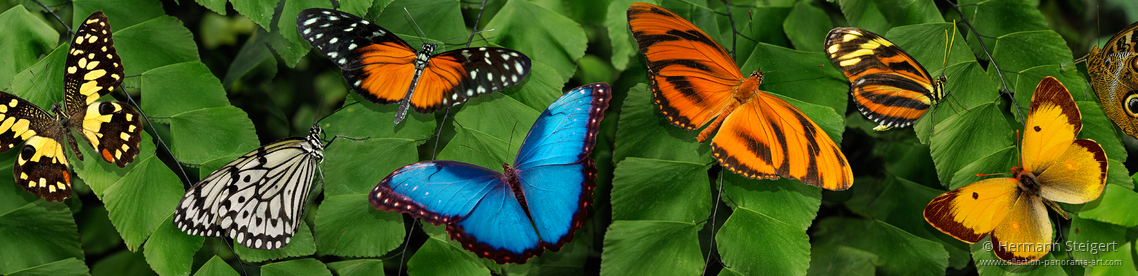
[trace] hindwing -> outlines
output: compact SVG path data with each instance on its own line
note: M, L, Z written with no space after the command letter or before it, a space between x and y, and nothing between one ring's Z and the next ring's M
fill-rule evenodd
M844 73L851 83L850 92L854 102L862 114L880 125L877 129L882 130L895 127L909 127L942 97L943 83L939 80L934 80L931 76L917 61L898 46L881 36L862 29L849 27L839 27L830 31L825 40L825 50L832 63Z

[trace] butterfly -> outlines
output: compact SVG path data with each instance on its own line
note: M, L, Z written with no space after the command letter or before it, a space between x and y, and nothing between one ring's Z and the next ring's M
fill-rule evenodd
M794 106L779 98L759 90L763 77L761 72L753 72L745 79L726 50L691 23L669 10L648 3L633 3L627 11L629 27L642 52L646 57L655 103L669 122L686 130L693 130L708 125L697 137L701 143L719 128L711 144L713 154L723 166L735 173L749 178L776 179L780 177L792 178L808 184L832 190L846 190L852 185L853 177L846 158L834 142L817 125Z
M1106 114L1117 125L1128 135L1138 138L1138 22L1135 22L1109 40L1103 48L1093 47L1086 58L1088 62L1087 66L1091 77L1093 87Z
M909 127L945 96L944 87L947 77L942 74L939 78L935 79L911 56L898 46L881 36L863 29L848 27L833 28L827 35L825 42L825 50L833 64L845 74L851 83L850 92L859 111L865 116L879 125L873 130L882 131L897 127Z
M1054 202L1080 204L1097 199L1105 186L1108 165L1105 153L1099 144L1092 140L1075 138L1082 128L1080 111L1065 86L1053 77L1046 77L1038 85L1033 95L1020 149L1021 167L1012 167L1013 178L994 178L982 180L945 193L934 198L924 209L924 217L928 223L945 233L967 243L974 243L990 235L993 250L996 256L1010 263L1020 264L1038 260L1049 252L1050 246L1035 246L1051 244L1053 230L1045 205L1067 218L1067 214Z
M72 176L62 142L68 140L72 152L82 161L83 157L72 134L72 130L83 136L105 161L123 167L132 162L138 154L142 128L139 113L130 105L112 101L97 101L100 97L110 93L121 84L124 74L124 69L115 49L108 19L102 12L95 12L89 16L77 30L68 51L65 63L63 102L54 104L51 109L53 115L26 100L5 92L0 92L0 152L8 151L23 142L14 167L15 183L26 191L49 201L61 201L71 196Z
M556 100L539 116L518 151L513 167L504 163L502 173L472 164L453 161L425 161L401 167L384 178L369 194L370 204L385 211L402 212L436 225L445 224L451 238L479 256L501 263L525 263L528 258L542 254L544 247L555 251L572 239L573 232L586 220L585 208L590 204L592 191L595 187L596 169L589 155L595 144L600 122L611 98L611 90L607 84L597 83L576 88Z
M188 189L177 207L173 217L173 224L188 234L206 237L228 237L249 248L268 250L280 249L288 244L300 223L314 176L323 157L322 129L313 124L308 136L281 139L239 157L216 170Z
M394 121L396 125L405 118L408 108L413 107L417 112L425 114L462 103L470 98L500 90L517 84L530 72L531 60L520 52L504 48L490 47L464 48L432 55L437 45L424 43L420 51L416 51L393 33L357 16L344 12L326 9L308 9L301 12L297 19L297 30L305 40L339 66L350 87L364 98L374 103L387 104L400 102Z

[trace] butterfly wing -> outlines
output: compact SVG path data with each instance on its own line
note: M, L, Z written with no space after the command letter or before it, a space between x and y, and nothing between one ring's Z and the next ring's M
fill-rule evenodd
M629 27L642 53L646 55L655 103L671 124L689 130L697 129L721 114L734 92L744 79L735 63L726 50L695 26L678 15L661 7L645 3L633 3L627 11Z
M476 165L453 161L428 161L411 164L398 169L380 181L369 195L369 203L378 209L405 213L433 224L446 224L448 232L467 249L482 257L493 259L500 263L524 261L540 250L538 236L528 216L502 174Z
M125 72L114 46L108 18L101 12L95 12L87 18L77 30L66 59L64 81L64 102L67 115L73 123L73 127L93 146L104 160L122 167L132 162L140 152L139 145L141 141L141 120L138 112L131 106L117 102L96 102L100 97L111 92L121 84Z
M364 19L349 13L327 9L306 9L297 16L297 29L302 38L339 66L346 81L360 96L374 103L389 104L402 100L409 89L415 72L416 51L393 33Z
M833 64L844 72L851 84L850 92L860 112L868 118L881 125L878 129L884 130L893 127L906 127L911 125L942 97L943 84L938 81L934 81L930 75L915 59L893 43L878 35L862 29L849 27L839 27L829 31L825 41L825 49Z
M1102 49L1094 47L1088 55L1088 61L1087 65L1093 88L1106 114L1117 125L1128 135L1138 137L1138 22L1135 22L1111 38Z
M517 84L530 72L531 60L520 52L503 48L487 47L467 48L445 52L430 58L427 66L420 77L410 100L410 105L419 113L429 113L464 102L470 98L500 90Z
M970 243L978 242L1002 224L1008 215L1019 216L1018 213L1009 212L1016 204L1019 197L1018 182L1015 178L992 178L983 180L949 191L934 198L924 209L924 217L928 223L941 231L962 241Z
M565 94L547 108L538 118L520 148L515 162L521 188L538 232L546 248L557 251L563 244L572 240L574 230L580 227L586 219L585 209L591 202L592 191L595 186L596 169L590 155L595 144L600 122L611 98L611 90L608 84L599 83L578 87Z
M1014 204L998 211L1006 212L1005 220L993 230L991 240L993 253L1001 259L1013 264L1021 264L1037 260L1051 251L1051 240L1053 232L1052 226L1047 214L1046 207L1041 199L1026 192L1017 192L1018 196L1008 197Z
M713 154L726 169L749 178L776 179L780 176L798 180L804 183L831 190L844 190L849 188L853 181L852 172L844 155L824 131L794 106L779 98L761 91L756 91L751 99L727 115L719 132L711 142Z
M14 168L15 184L26 191L49 201L61 201L71 195L71 177L66 156L62 145L64 130L52 116L32 103L8 93L0 92L0 152L6 152L23 143Z
M1022 156L1025 170L1033 172L1039 180L1040 194L1046 199L1069 203L1084 203L1098 198L1105 186L1107 163L1105 152L1095 141L1087 139L1074 139L1081 129L1081 115L1077 105L1064 85L1056 79L1050 76L1042 79L1034 92L1023 139Z
M299 225L319 160L322 156L322 145L310 138L286 138L257 149L234 160L215 171L190 188L177 206L173 221L175 225L189 234L210 237L229 237L246 247L265 250L274 250L286 246Z

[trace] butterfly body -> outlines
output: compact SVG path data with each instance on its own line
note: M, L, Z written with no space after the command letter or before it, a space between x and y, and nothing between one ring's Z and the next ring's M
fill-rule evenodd
M833 64L842 71L851 83L850 93L860 113L879 124L874 130L882 131L897 127L909 127L945 96L944 83L948 79L943 75L934 79L923 66L905 51L884 37L862 29L850 27L840 27L832 29L826 36L825 49Z
M63 102L54 104L50 113L27 101L12 94L0 92L0 151L8 151L23 143L14 168L15 183L26 191L50 201L61 201L70 196L72 179L63 143L66 139L77 158L84 160L71 131L80 134L99 154L104 161L124 167L138 155L142 129L139 113L130 106L122 103L110 101L98 102L99 98L113 91L122 81L124 69L114 47L109 22L103 12L95 12L89 16L77 30L66 57L63 93Z
M762 72L753 72L745 78L726 50L694 25L676 14L661 7L645 3L633 3L627 12L630 30L646 60L655 103L669 123L686 130L693 130L706 126L697 138L701 142L710 138L713 155L724 167L737 174L750 178L768 179L789 178L811 185L833 190L845 190L852 185L853 177L844 155L830 137L796 107L776 96L761 91L759 87L763 80Z
M391 32L362 18L345 12L326 9L309 9L301 12L297 19L297 30L303 38L341 68L344 77L350 87L364 98L372 102L382 104L400 103L394 122L398 123L405 118L408 108L425 114L462 103L468 99L512 86L520 82L530 72L531 60L520 52L504 48L490 47L465 48L434 54L436 45L427 43L418 51Z
M1087 57L1087 65L1091 80L1092 86L1106 114L1117 125L1128 135L1138 137L1138 21L1126 28L1110 39L1103 48L1093 47Z
M432 224L445 225L450 237L481 257L492 259L499 263L523 263L532 256L539 255L546 249L557 250L564 244L572 240L573 232L586 221L585 209L590 205L596 176L596 168L589 155L596 141L600 121L611 97L611 91L607 84L600 83L579 87L562 96L540 115L519 149L513 167L504 163L501 172L462 162L438 160L415 163L399 168L380 181L369 195L369 201L376 209L406 213Z
M924 210L924 217L929 224L947 234L967 243L975 243L990 235L995 255L1009 263L1020 264L1038 260L1050 251L1050 247L1025 247L1016 245L1033 244L1050 244L1053 231L1047 212L1047 205L1067 219L1066 213L1055 202L1078 204L1096 200L1104 189L1108 165L1105 153L1099 144L1092 140L1075 138L1081 129L1081 115L1073 99L1062 84L1053 77L1047 77L1036 87L1024 132L1021 150L1021 166L1012 168L1013 178L992 178L979 181L947 192L933 199Z
M308 136L281 139L248 153L221 167L191 187L177 206L173 219L174 224L188 234L206 237L228 237L247 247L264 250L275 250L287 245L301 222L313 178L323 157L324 144L321 139L324 131L313 125Z

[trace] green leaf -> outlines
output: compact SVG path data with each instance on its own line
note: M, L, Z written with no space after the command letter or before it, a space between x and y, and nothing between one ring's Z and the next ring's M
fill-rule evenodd
M490 275L490 271L475 257L473 253L439 239L432 237L427 239L423 244L407 262L407 275Z
M368 259L358 259L354 260L351 260L327 263L327 266L338 275L345 276L356 276L379 275L384 275L384 264L382 260Z
M794 225L745 207L737 207L716 234L716 242L724 265L747 275L767 274L778 275L804 275L809 267L810 247L809 237L806 233L806 228L799 225ZM770 245L778 245L776 250L771 250Z
M748 179L735 174L724 173L723 193L726 197L722 198L723 202L729 206L738 206L773 219L778 222L791 225L805 231L813 221L821 204L821 189L810 185L804 185L797 181L787 179L773 180L766 180Z
M277 7L280 0L250 1L235 0L231 2L232 8L244 16L250 19L266 30L271 29L271 22L274 16L275 8ZM282 21L295 21L293 20L287 20L287 18L282 17Z
M991 118L1004 118L996 104L984 104L962 112L939 123L930 142L932 156L935 163L941 185L949 184L954 173L975 160L1009 146L1013 144L1014 132L1005 120L995 120Z
M760 43L754 50L746 63L741 66L742 72L804 68L791 73L780 72L765 74L761 90L770 93L812 104L833 109L839 114L845 114L848 91L846 79L839 71L823 68L805 68L825 64L831 64L822 52L815 50L805 51L795 50L774 45ZM842 131L844 131L844 117L840 116L826 120L820 117L825 115L808 112L809 108L792 101L788 101L800 109L817 124L823 127L832 138L840 144ZM760 63L767 65L760 69Z
M811 51L823 49L823 40L818 38L825 37L832 27L828 16L825 11L807 1L801 1L796 3L787 16L786 20L782 22L782 26L785 32L796 49L807 51Z
M539 62L533 62L531 65L531 73L525 78L521 84L503 90L502 93L513 98L535 110L544 110L555 101L563 94L562 90L566 81L557 74L554 69Z
M1079 213L1077 217L1124 226L1130 228L1138 226L1138 214L1124 210L1138 210L1138 193L1118 185L1108 184L1099 199L1086 204Z
M898 26L914 24L943 22L943 19L934 1L932 0L874 0L881 13L891 25Z
M174 155L181 162L191 164L200 164L224 156L248 152L259 147L253 125L244 111L232 106L222 106L224 107L207 108L181 113L170 118L170 131L172 139L169 144Z
M35 104L41 108L46 107L50 108L52 104L62 101L63 87L64 64L69 46L65 44L55 48L53 51L30 67L16 75L8 92Z
M70 258L49 263L10 273L6 273L5 275L12 276L54 276L77 275L89 275L89 269L83 261L75 258Z
M576 68L575 62L584 55L587 40L584 31L580 25L568 18L527 1L509 0L487 25L484 29L495 29L493 43L525 53L531 60L543 63L555 69L561 75L562 79L568 79L572 77Z
M992 37L999 37L1016 32L1046 30L1048 23L1038 8L1027 1L961 1L960 5L965 17L972 22L978 33L986 37L981 38L990 51L997 42L993 41ZM979 53L983 51L980 45L973 39L968 39L973 51ZM993 57L998 62L1002 63L1007 61L995 56L993 51ZM986 55L976 55L982 59L987 59ZM1043 45L1036 45L1031 48L1046 47ZM1034 57L1029 60L1038 60L1043 57ZM974 3L974 6L963 6ZM1009 70L1002 67L1000 69Z
M235 270L219 256L215 256L212 257L193 274L196 276L200 275L204 276L208 275L221 276L219 275L232 276L240 276L240 274Z
M141 102L141 107L151 117L170 117L186 112L207 108L228 106L229 102L224 89L221 84L205 64L197 61L186 62L174 64L153 69L142 74L141 96L146 100Z
M1102 260L1110 265L1093 266L1089 274L1093 276L1104 275L1138 275L1138 272L1135 271L1135 264L1133 258L1134 249L1133 248L1133 242L1129 242L1121 245L1115 244L1116 251L1108 251L1100 256L1096 256L1095 260Z
M156 68L172 64L190 61L200 61L198 54L197 44L193 39L193 34L183 26L182 22L173 16L160 16L160 17L118 30L113 35L117 52L120 56L127 76L138 75ZM132 80L128 78L124 81L128 83ZM256 1L241 1L245 2L258 2Z
M84 253L87 255L97 255L106 253L122 245L123 241L119 234L109 219L107 211L104 206L90 206L92 207L83 208L80 212L75 214L79 228L80 239L83 244Z
M999 37L991 50L992 57L999 62L1000 69L1004 71L1018 72L1035 66L1063 64L1072 64L1073 56L1065 41L1059 34L1049 30L1040 30L1038 31L1027 31L1012 33ZM992 70L991 74L996 73Z
M652 93L646 84L638 84L628 91L628 95L621 110L613 150L613 162L617 163L630 157L637 157L697 163L704 163L711 162L710 153L710 146L696 141L699 131L688 131L674 126L658 113L657 107L652 103Z
M233 58L227 71L223 81L223 86L229 86L256 69L261 68L265 68L272 72L269 76L274 76L277 68L277 61L267 46L267 38L269 35L262 29L258 29L245 43L238 52L237 56Z
M876 275L876 264L880 262L875 254L854 248L843 246L836 246L838 247L811 248L810 267L806 275Z
M103 258L94 264L91 268L91 275L138 275L142 276L151 275L158 275L148 267L143 256L142 252L131 252L127 250L121 250L119 252Z
M354 141L346 139L340 139L325 151L325 162L323 166L326 178L326 196L356 194L365 194L369 192L385 177L391 172L405 165L413 163L419 159L415 146L422 142L400 138L372 138L364 141Z
M263 262L269 260L277 260L292 257L308 256L317 252L312 233L306 222L302 220L288 245L276 250L262 250L249 248L237 243L234 244L237 254L243 260L250 262ZM263 266L261 271L265 273Z
M616 220L609 226L604 239L604 247L601 258L601 275L697 275L702 271L704 264L701 254L697 232L703 227L692 223L661 221L632 221Z
M949 266L958 269L964 269L971 258L966 247L957 240L929 226L924 217L923 210L930 201L945 191L928 187L908 180L895 177L889 177L879 183L871 183L875 187L880 187L880 192L868 196L869 200L862 200L858 197L847 202L847 208L866 217L871 217L894 226L923 239L940 242L949 255ZM861 196L865 190L856 190L860 193L855 196Z
M373 0L356 0L352 1L341 1L339 8L341 10L361 17L365 17L368 13L368 9L373 6Z
M330 1L316 0L287 0L285 3L275 30L271 30L276 34L279 34L283 39L282 43L272 43L273 47L289 67L295 67L299 60L307 54L311 46L301 38L297 30L296 19L302 10L310 8L332 8Z
M275 275L295 275L299 276L306 275L322 275L333 276L324 264L318 260L310 258L300 259L268 264L261 267L262 275L268 276Z
M999 150L966 165L955 173L946 187L949 189L956 189L979 181L983 179L993 178L989 177L976 176L978 174L1008 173L1012 167L1021 165L1019 157L1020 152L1018 148L1014 146L1010 146Z
M430 40L426 42L434 43L440 39L463 36L468 33L463 21L459 2L446 0L395 0L382 9L382 14L371 13L374 18L373 22L394 33L401 34L399 37L411 45L421 45L425 41L421 41L419 27ZM493 34L496 36L501 33L500 29ZM439 52L453 49L438 49ZM412 46L415 50L420 48Z
M1125 227L1113 224L1072 217L1067 240L1053 247L1050 254L1063 259L1073 258L1075 260L1107 260L1103 254L1110 252L1124 251L1120 246L1128 242L1127 234L1129 230ZM1127 247L1125 251L1132 251ZM1131 271L1135 270L1130 266Z
M73 2L73 17L71 21L73 29L78 28L89 15L97 11L103 11L107 17L112 26L112 32L116 32L114 38L118 41L117 31L155 18L165 14L163 7L160 1L146 0L78 0Z
M858 27L876 33L883 33L891 28L890 23L886 20L884 15L878 8L875 0L838 0L841 10L847 20L850 26Z
M47 54L54 48L59 35L53 28L40 18L30 12L21 5L17 5L0 14L0 25L8 27L0 29L0 37L4 43L0 43L0 57L5 57L6 61L0 64L0 89L7 89L11 84L17 73L35 64L39 56Z
M333 255L347 257L379 257L399 247L404 241L404 231L403 217L400 213L377 210L369 204L367 194L326 196L316 213L315 228L315 238L320 255Z
M877 269L878 275L944 275L948 264L948 254L939 243L920 238L886 223L874 220L834 217L822 219L814 228L816 232L812 236L812 246L822 248L838 246L847 246L868 252L877 255L880 262Z
M173 172L169 170L161 160L153 156L136 162L135 169L128 173L113 185L106 189L103 198L111 221L119 231L128 249L135 250L164 223L172 225L168 220L184 193L182 182Z
M647 2L655 4L656 1L634 0L613 0L609 5L606 12L606 18L605 22L612 48L612 66L619 70L623 70L628 68L630 58L639 55L634 39L630 35L627 18L627 11L631 4L638 2Z
M6 252L4 258L0 258L0 273L5 274L68 258L84 258L83 252L80 247L78 231L70 211L62 203L48 203L38 202L30 204L0 215L0 240L5 241L0 244L0 252Z
M229 1L225 0L195 0L198 4L209 9L210 10L221 15L226 15L227 11L226 4Z
M467 102L455 116L456 135L438 155L438 159L461 161L493 169L500 168L503 163L513 163L514 156L540 113L509 97L494 93L476 98Z
M96 151L86 142L78 141L80 151L86 157L82 162L73 156L68 157L73 170L95 194L100 199L107 200L104 198L106 189L118 182L128 173L139 167L137 164L144 160L154 156L155 148L152 137L146 132L142 132L142 142L139 144L140 152L135 161L123 168L121 168L114 164L104 161ZM170 171L170 169L165 167L154 167L151 169Z
M618 163L614 172L612 195L613 220L657 220L695 223L708 217L711 212L711 196L707 170L707 165L703 164L631 157Z
M162 275L190 275L194 254L201 248L205 238L200 236L188 235L178 228L174 226L171 216L160 225L146 242L144 246L145 249L143 253L152 269Z

